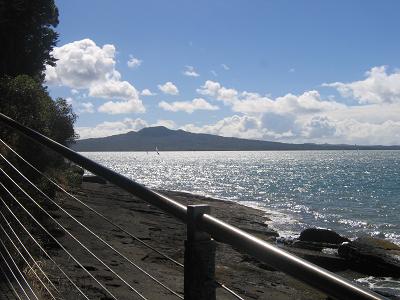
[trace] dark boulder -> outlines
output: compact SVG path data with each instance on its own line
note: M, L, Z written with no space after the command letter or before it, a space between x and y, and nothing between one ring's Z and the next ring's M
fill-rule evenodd
M362 237L364 238L359 238L354 241L341 245L338 250L339 255L344 258L349 262L350 267L358 271L369 275L378 276L389 276L399 278L400 276L400 247L388 241L370 237Z
M337 233L331 230L327 229L312 228L308 228L308 229L303 230L300 235L299 240L303 242L325 243L330 244L340 244L344 242L348 242L350 240L346 238L341 236Z

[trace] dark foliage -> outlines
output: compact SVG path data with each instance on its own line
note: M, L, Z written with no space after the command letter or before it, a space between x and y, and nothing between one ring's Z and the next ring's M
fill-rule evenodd
M39 83L27 75L22 75L15 77L5 77L0 79L0 93L1 97L0 106L0 111L19 122L65 145L73 141L76 137L74 131L73 125L76 119L71 107L65 100L60 98L55 101L49 96L45 88ZM14 146L21 153L32 161L37 166L43 169L59 165L62 160L24 136L10 129L3 126L0 130L1 136Z
M0 76L8 75L13 76L25 74L39 80L43 80L43 73L46 64L55 65L55 60L50 53L57 42L58 34L52 29L58 25L58 10L53 0L0 0Z

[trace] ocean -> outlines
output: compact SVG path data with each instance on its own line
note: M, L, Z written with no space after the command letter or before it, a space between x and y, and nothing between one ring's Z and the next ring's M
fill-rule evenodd
M400 151L252 151L246 152L230 151L192 152L185 152L149 152L85 152L84 155L140 183L152 188L182 191L233 201L264 210L272 222L271 226L278 230L282 236L296 236L305 228L314 227L329 228L350 238L368 235L387 239L400 245Z
M303 229L313 227L328 228L352 239L365 235L387 239L400 245L400 151L251 151L247 152L231 151L223 152L219 151L209 152L160 152L160 156L155 152L86 152L82 154L134 180L151 188L183 191L233 201L263 210L272 221L268 225L277 230L282 237L296 237ZM400 296L400 281L392 278L376 278L370 276L356 280L361 284Z

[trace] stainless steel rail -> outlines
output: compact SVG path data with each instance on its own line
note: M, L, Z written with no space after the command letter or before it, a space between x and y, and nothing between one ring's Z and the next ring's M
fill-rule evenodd
M198 228L207 232L216 240L230 245L257 258L261 261L337 299L387 299L382 296L377 294L366 288L357 285L341 277L278 248L258 238L205 213L197 220ZM187 210L185 206L159 193L155 192L132 180L105 167L85 157L33 130L24 126L10 118L0 113L0 120L10 127L16 129L35 141L46 146L87 170L103 178L147 202L172 215L178 219L186 223L187 217Z

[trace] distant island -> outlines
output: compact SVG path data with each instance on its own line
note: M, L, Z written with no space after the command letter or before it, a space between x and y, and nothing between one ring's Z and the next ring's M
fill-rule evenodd
M216 135L197 133L193 133L182 130L172 130L162 126L144 128L136 132L132 131L124 134L115 135L106 137L77 140L71 147L73 150L82 152L105 151L155 151L156 147L161 151L272 151L295 150L400 150L400 145L391 146L373 145L366 146L339 144L317 144L311 143L297 144L276 142L228 137L224 137Z

